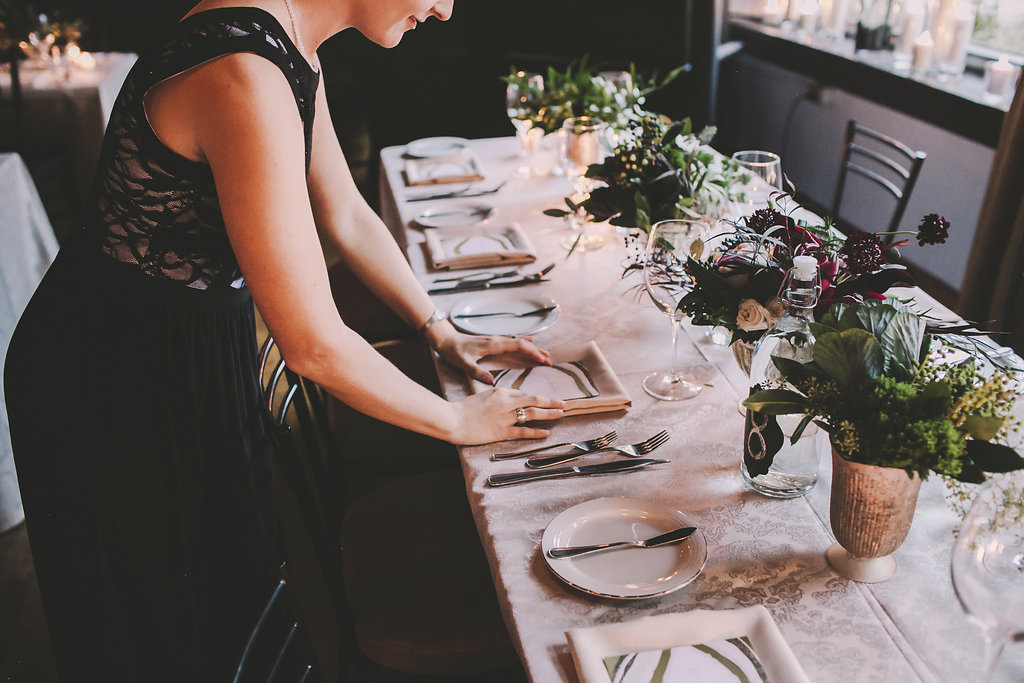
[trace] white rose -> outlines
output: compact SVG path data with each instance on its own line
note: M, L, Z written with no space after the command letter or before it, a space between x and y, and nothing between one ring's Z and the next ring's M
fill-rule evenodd
M737 315L737 327L743 331L750 331L767 329L770 325L770 314L767 309L754 299L749 298L741 300Z

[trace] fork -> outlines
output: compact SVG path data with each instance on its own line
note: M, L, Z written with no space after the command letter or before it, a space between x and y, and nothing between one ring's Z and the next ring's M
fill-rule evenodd
M666 429L643 441L635 444L620 446L614 446L608 445L585 452L577 453L562 454L553 456L529 458L526 462L527 468L538 469L550 467L565 463L591 453L615 451L630 457L639 457L649 454L669 440L669 435Z
M491 460L495 461L511 459L528 455L540 452L547 450L570 446L585 453L589 452L593 452L607 446L613 442L618 438L617 432L614 430L599 437L578 442L569 442L549 445L527 450L508 453L496 454L492 454Z
M487 195L497 193L505 185L507 181L503 181L493 188L471 192L469 187L458 191L425 195L408 198L404 201L413 202L451 198L474 197Z
M468 314L457 314L451 317L459 319L488 317L499 316L512 317L519 318L542 315L546 314L556 309L558 305L552 305L541 308L524 312L495 312Z
M514 269L496 273L490 272L478 272L456 276L438 278L434 280L434 283L473 280L474 282L491 280L506 277L510 277L521 274L522 265Z

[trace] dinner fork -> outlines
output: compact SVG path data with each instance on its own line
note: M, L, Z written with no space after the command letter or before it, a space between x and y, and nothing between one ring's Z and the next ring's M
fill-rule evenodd
M457 191L410 197L405 200L408 202L415 202L439 199L456 198L465 198L481 196L497 193L505 185L507 181L503 181L493 188L483 190L471 191L471 188L467 188Z
M615 451L631 457L639 457L649 454L669 440L668 430L664 430L640 443L622 446L607 445L603 447L585 452L564 454L552 456L529 458L526 462L527 468L540 469L565 463L591 453Z
M496 454L492 454L491 460L496 461L510 459L524 456L552 449L570 446L583 452L592 452L607 446L613 442L618 438L617 432L614 430L599 437L578 442L569 442L549 445L527 450L508 453Z

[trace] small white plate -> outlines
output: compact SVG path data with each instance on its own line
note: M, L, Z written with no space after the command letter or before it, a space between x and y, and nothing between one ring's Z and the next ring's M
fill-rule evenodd
M546 554L550 548L595 544L615 541L646 539L680 527L698 525L680 511L659 502L635 498L613 497L590 500L563 511L548 524L542 537L541 551L545 561L556 576L570 586L594 595L624 599L640 599L668 594L687 585L699 575L707 561L707 541L700 529L682 543L656 548L631 548L595 553L574 558L552 559Z
M423 227L434 228L462 227L482 223L491 217L494 213L494 207L487 205L478 204L474 205L453 206L428 210L421 213L414 219L417 224Z
M434 158L455 155L465 150L469 146L469 142L466 138L444 136L425 138L408 143L405 153L408 157L423 158Z
M462 300L455 304L448 315L455 327L466 333L481 335L518 335L531 334L550 327L558 320L560 313L559 307L544 314L523 317L499 316L472 318L458 318L457 315L496 312L520 313L557 305L554 300L547 296L522 292L507 292L496 291L480 293Z

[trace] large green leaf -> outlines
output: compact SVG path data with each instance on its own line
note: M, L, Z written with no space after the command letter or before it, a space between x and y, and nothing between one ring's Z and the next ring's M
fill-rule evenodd
M807 379L815 375L816 366L809 363L805 364L790 358L786 358L777 356L772 356L772 361L783 377L792 383Z
M967 416L965 420L964 426L970 435L976 439L985 441L989 441L997 435L1003 423L1003 419L995 416L985 416L972 414Z
M809 407L807 400L801 393L784 389L769 389L753 392L743 403L748 409L771 415L802 413Z
M1024 468L1024 459L1011 448L1005 445L977 439L968 439L966 443L968 454L975 465L986 472L1008 472Z
M888 375L904 381L911 379L918 356L924 333L925 323L919 316L909 312L901 311L893 315L879 338L885 359L885 370Z
M878 377L883 371L883 351L876 338L869 331L858 329L849 329L839 333L827 334L816 340L813 353L813 360L828 375L839 382L842 387L863 379Z
M810 322L809 327L812 335L816 338L828 333L834 333L841 331L836 328L829 325L817 322Z

